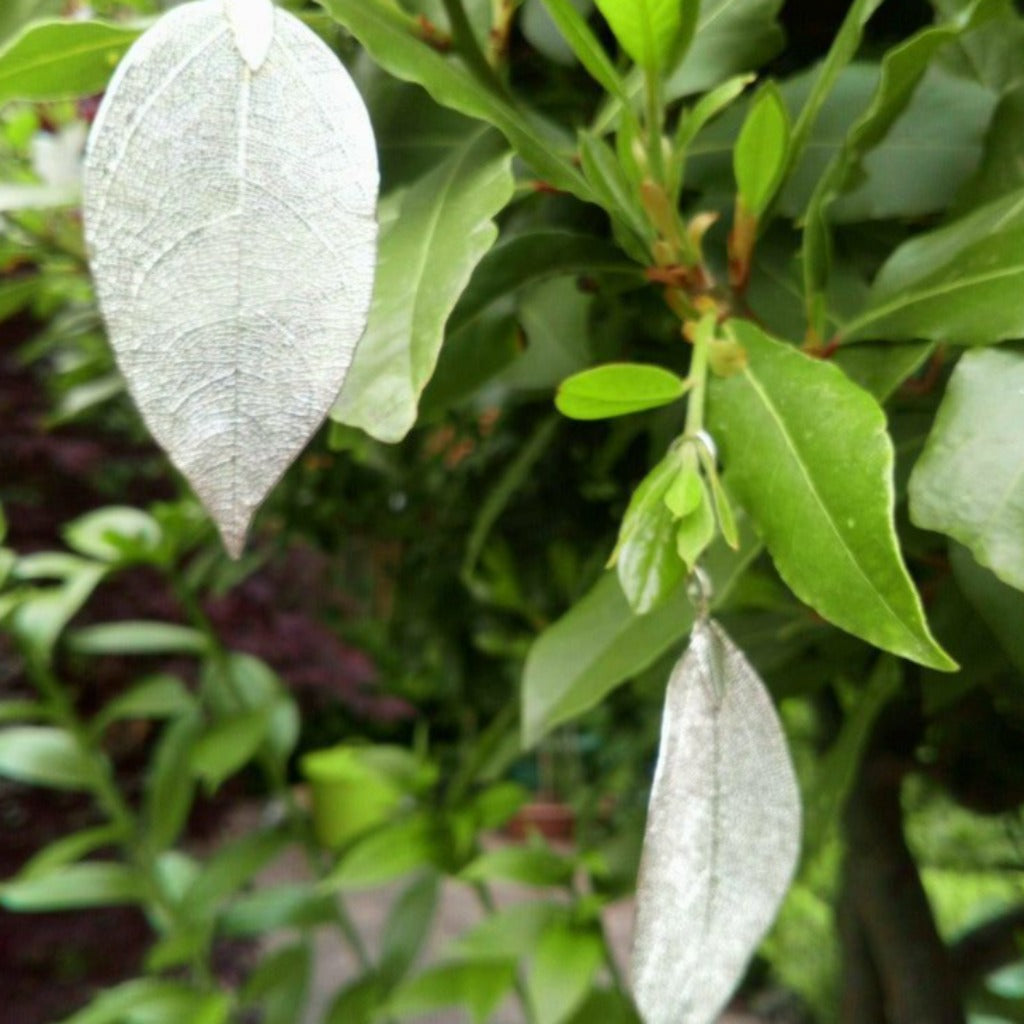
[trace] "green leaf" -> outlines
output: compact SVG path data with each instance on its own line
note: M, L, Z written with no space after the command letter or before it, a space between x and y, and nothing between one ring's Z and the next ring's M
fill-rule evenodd
M790 157L791 163L798 159L807 143L819 114L844 68L852 61L860 46L864 28L870 18L881 4L883 0L853 0L836 35L793 128L791 139Z
M101 993L88 1006L62 1021L61 1024L126 1024L180 1024L184 1021L194 1024L226 1024L231 1010L231 1002L224 993L203 993L197 992L180 983L148 978L130 981Z
M955 543L950 545L950 561L957 584L996 638L1010 660L1019 672L1024 672L1024 635L1020 627L1024 617L1024 593L1004 583L993 573L978 564L967 549Z
M4 42L16 32L21 30L25 24L34 19L59 15L61 7L60 0L8 0L0 11L0 43Z
M220 847L202 867L200 872L190 884L181 902L182 911L188 918L199 919L213 915L224 900L235 893L284 852L291 840L287 833L281 830L255 832Z
M75 832L48 845L38 852L26 863L17 876L17 881L23 881L33 878L42 877L56 870L78 861L99 849L115 845L126 838L119 827L110 824Z
M703 553L714 539L716 532L716 521L711 497L704 482L700 480L700 491L696 507L682 517L676 524L675 544L678 556L688 569L692 570Z
M92 787L94 780L94 769L91 761L70 733L58 728L42 726L22 726L0 729L0 776L31 784L66 790L84 790Z
M671 100L683 96L707 91L719 85L731 76L757 68L781 49L784 35L776 19L783 0L702 0L693 44L680 63L669 73L666 85L666 97Z
M597 7L609 24L623 50L640 66L654 71L665 63L671 54L684 22L684 8L689 15L694 5L692 0L595 0Z
M509 846L482 853L461 871L461 877L469 881L514 881L533 886L544 887L565 885L571 880L574 868L573 862L544 846Z
M787 167L790 130L789 115L778 89L772 82L762 88L753 102L745 120L734 150L734 170L740 197L747 212L756 217L760 217L776 194Z
M313 976L313 958L311 945L304 942L278 949L267 955L247 979L242 992L242 999L246 1004L259 1006L261 1024L295 1024L297 1012L304 1006Z
M571 0L542 0L549 14L575 55L594 80L598 82L609 95L617 97L625 104L629 104L623 80L599 41L589 27L586 20Z
M47 873L22 880L17 879L0 885L0 903L8 910L19 912L51 912L90 907L119 905L142 902L147 896L146 885L136 869L119 863L90 861L61 867Z
M621 525L618 544L613 555L620 584L629 604L637 614L645 614L656 608L671 594L685 573L685 567L678 554L676 544L676 519L666 503L666 497L681 467L679 454L673 449L644 479L634 492Z
M611 363L581 372L563 381L558 390L555 403L560 412L567 417L580 420L603 419L661 407L679 399L687 390L687 383L676 374L655 365L627 363Z
M524 748L530 748L555 727L582 714L599 703L611 690L643 671L688 634L694 618L693 608L682 585L677 586L661 607L647 615L636 615L630 608L615 575L607 572L569 612L541 633L528 652L522 683L522 735ZM713 605L717 607L728 598L730 590L760 549L748 524L743 524L740 549L734 552L720 542L710 548L701 566L708 574L714 593Z
M331 414L334 419L363 429L381 441L396 442L403 438L415 422L419 398L436 365L447 320L479 261L495 241L498 232L492 218L504 208L514 192L510 155L495 133L480 133L402 195L399 214L382 232L375 289L368 326L340 397Z
M94 720L93 729L98 733L115 721L127 719L170 718L196 710L196 700L177 676L162 674L148 677L108 703Z
M191 752L202 729L202 718L198 712L184 715L171 721L164 729L150 762L150 769L146 779L143 813L147 837L154 849L161 850L173 844L182 830L190 812L195 789L190 764Z
M559 140L542 124L530 117L511 101L485 88L459 65L450 61L414 37L405 18L397 8L388 7L376 0L319 0L332 17L352 32L374 60L395 77L421 85L438 103L485 122L498 129L525 160L554 187L569 191L585 201L593 201L590 189L568 160L557 156Z
M203 783L207 793L214 793L226 779L238 771L254 758L267 735L268 717L265 711L260 710L241 714L212 726L195 743L190 759L192 770Z
M400 893L391 907L381 935L379 972L382 981L390 988L404 978L419 956L432 929L440 892L440 881L438 876L431 872L416 879Z
M289 928L312 928L335 919L334 898L310 883L290 883L259 890L238 900L222 917L222 926L225 934L238 937L258 936Z
M51 717L51 712L41 704L30 700L5 700L0 702L0 723L21 722L46 719Z
M0 51L0 104L12 100L54 100L97 93L104 89L121 57L139 35L139 30L95 21L56 20L33 23Z
M378 886L406 875L418 868L432 867L439 856L438 836L434 823L425 814L417 814L385 826L356 841L325 880L324 885L331 889L353 890Z
M162 538L161 528L153 517L136 508L115 506L100 509L77 518L64 527L63 536L68 545L78 553L101 562L119 564L152 561Z
M840 195L864 176L862 164L867 153L880 143L906 109L935 55L963 32L973 27L981 17L991 13L991 4L981 0L974 4L954 23L923 30L885 55L877 88L869 106L853 126L842 147L820 179L811 198L805 218L804 269L806 294L810 296L823 289L828 276L830 251L827 217L829 208Z
M901 340L923 339L965 345L981 345L1024 336L1024 307L1017 299L1024 276L1024 190L1018 190L934 231L917 236L896 249L875 278L865 311L842 330L844 341L872 339Z
M178 654L203 655L209 651L209 640L204 634L194 628L158 621L126 621L87 627L73 632L68 636L68 648L80 654L120 656Z
M562 1024L582 1003L593 986L594 979L603 961L604 949L601 937L592 929L584 929L557 921L545 930L536 947L526 979L526 991L533 1013L534 1024Z
M456 962L435 966L399 986L386 1003L386 1017L403 1020L455 1005L466 1010L474 1024L485 1024L513 984L515 973L515 963L476 961L467 963Z
M838 626L880 647L934 668L948 670L956 667L929 634L919 597L901 559L893 521L893 451L883 412L870 395L851 383L839 369L773 339L749 322L734 321L732 327L750 357L746 371L725 380L713 380L709 405L710 429L722 448L730 489L753 517L782 576L796 595ZM827 427L822 420L822 409L828 409Z
M504 960L515 961L523 958L535 949L541 935L554 922L564 916L565 911L551 902L538 900L510 905L495 912L455 939L447 949L451 955L463 960L477 959L487 961Z
M970 549L976 560L1010 585L1024 591L1024 402L1024 351L1001 347L968 352L960 359L950 381L924 450L913 471L909 487L911 517L917 526L949 535Z

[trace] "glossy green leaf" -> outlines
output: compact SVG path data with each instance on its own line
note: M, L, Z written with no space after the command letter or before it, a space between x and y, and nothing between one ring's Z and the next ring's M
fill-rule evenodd
M509 153L494 133L481 133L402 194L398 216L382 231L377 275L369 322L341 395L332 412L333 419L361 428L382 441L400 441L415 422L420 395L435 368L447 320L477 265L498 236L492 219L511 199L513 187Z
M467 963L454 962L435 966L399 986L388 1001L386 1007L386 1016L392 1019L404 1020L452 1006L457 1006L466 1010L474 1024L482 1024L489 1019L512 985L515 977L515 964L508 962L475 961Z
M120 59L139 34L137 29L94 21L63 20L38 22L29 26L0 51L0 103L16 99L41 101L81 96L99 92L104 89Z
M511 846L484 852L463 869L461 877L470 881L514 881L529 885L542 887L565 885L572 877L574 866L572 862L549 848L542 846Z
M119 905L142 902L147 896L146 884L136 869L119 863L90 861L82 863L66 865L44 874L21 880L17 879L0 885L0 904L10 911L25 912L50 912L91 907Z
M214 725L198 738L192 751L190 761L193 772L202 782L209 793L215 792L226 779L237 772L254 758L267 735L268 717L264 711L255 711L242 714Z
M209 650L209 640L204 634L194 628L158 621L126 621L86 627L72 632L68 638L68 647L77 653L92 655L114 655L118 656L171 654L202 655Z
M628 363L611 363L581 372L563 381L558 390L555 403L560 412L567 417L580 420L603 419L661 407L677 400L687 391L686 382L676 374L655 365Z
M71 734L61 729L47 726L19 726L0 729L0 777L47 787L70 790L84 790L92 787L94 779L94 766Z
M950 535L968 548L980 564L992 570L1003 581L1024 591L1024 401L1024 353L1014 347L969 351L960 360L950 380L926 446L913 471L909 485L911 517L918 526Z
M693 7L693 0L595 0L597 6L609 24L623 50L640 66L653 70L664 64L671 52L684 21L684 9Z
M115 698L107 704L93 722L93 729L101 731L114 721L126 719L171 718L196 709L196 700L178 677L171 675L155 675L142 680L123 694Z
M606 573L572 609L541 633L528 653L522 683L522 734L524 747L531 747L556 726L575 718L601 702L611 690L643 671L687 635L693 621L693 607L682 584L676 587L661 607L646 615L637 615L631 609L614 574ZM761 548L748 524L743 523L740 549L734 552L720 542L712 546L701 563L711 582L716 607L728 599L731 588Z
M798 597L835 624L880 647L934 668L949 670L956 667L930 635L918 595L902 561L893 520L893 450L881 407L837 368L771 338L749 322L734 321L733 330L750 358L745 372L713 383L709 402L710 430L720 445L731 491L753 517L783 578ZM828 408L828 426L822 423L821 410Z
M751 106L739 135L733 155L735 175L740 197L747 212L759 218L774 197L787 168L790 128L788 111L776 86L770 84L761 89Z
M542 0L548 13L575 55L588 72L602 87L607 93L628 103L624 84L618 71L572 0Z
M586 201L591 201L590 189L568 161L557 156L558 141L550 132L525 114L509 100L480 85L468 71L415 38L400 11L374 0L318 0L331 16L351 31L375 61L397 78L419 84L439 103L469 116L483 120L499 130L534 170L556 187L573 193Z
M865 311L842 330L844 340L884 339L889 340L923 339L965 345L981 345L1024 336L1024 307L1016 300L1024 278L1024 190L1019 190L983 206L968 215L902 244L889 258L874 281Z
M1024 633L1021 629L1021 624L1024 620L1024 592L1006 584L993 573L977 563L966 548L955 543L950 546L950 561L957 584L996 638L1017 670L1024 673Z
M563 1024L583 1001L593 986L594 980L604 960L604 946L600 934L593 929L578 927L556 921L543 932L534 950L526 977L525 987L535 1024Z

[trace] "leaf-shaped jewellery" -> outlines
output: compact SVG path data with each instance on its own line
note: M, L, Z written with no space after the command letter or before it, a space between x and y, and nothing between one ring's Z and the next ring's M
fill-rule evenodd
M740 980L750 958L771 923L788 888L799 856L801 825L799 793L782 729L766 688L744 656L718 624L702 613L697 618L688 648L670 676L663 715L660 750L651 795L637 893L637 914L632 967L635 997L646 1024L712 1024Z
M341 387L368 317L376 253L378 172L374 140L366 109L351 79L327 46L291 14L274 8L271 0L197 0L167 12L126 54L111 83L90 136L84 175L84 216L91 267L117 362L151 433L190 482L216 521L229 552L238 556L255 509L322 421Z

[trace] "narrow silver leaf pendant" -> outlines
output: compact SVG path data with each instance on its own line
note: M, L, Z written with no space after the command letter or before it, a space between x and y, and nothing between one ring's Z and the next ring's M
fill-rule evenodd
M117 362L150 431L194 488L217 523L228 551L239 556L255 510L322 421L340 390L368 316L376 255L378 171L374 139L366 109L352 81L331 50L297 19L266 0L197 0L167 12L126 54L110 85L89 138L84 175L84 218L92 271Z
M658 761L651 795L639 879L632 970L636 1001L646 1024L711 1024L723 1008L777 912L797 865L801 839L801 814L799 794L784 734L768 693L749 662L716 622L699 616L688 649L674 669L667 688Z

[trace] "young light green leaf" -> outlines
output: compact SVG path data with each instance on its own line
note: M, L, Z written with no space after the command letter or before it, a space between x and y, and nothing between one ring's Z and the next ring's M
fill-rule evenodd
M570 881L574 868L573 863L547 847L507 847L484 852L463 869L460 876L466 880L488 882L497 880L514 881L533 886L554 886L563 885Z
M784 735L766 687L738 648L714 621L698 620L686 653L676 666L669 680L637 889L637 913L633 957L634 994L646 1024L711 1024L718 1016L771 923L788 888L798 860L801 840L800 797Z
M97 850L116 845L128 838L123 829L115 825L108 824L73 833L59 839L40 850L22 867L17 877L18 882L34 878L43 877L70 864L77 862Z
M325 888L347 890L369 888L389 882L408 874L413 870L432 866L439 856L438 839L434 825L426 816L418 814L397 821L372 832L354 843L324 882Z
M734 171L740 197L747 213L759 218L776 194L787 168L790 128L788 112L777 87L770 83L761 89L751 106L734 149Z
M60 789L75 790L89 789L93 785L94 773L92 763L71 734L59 728L44 726L20 726L0 729L0 776L31 784Z
M1003 348L970 351L961 358L950 380L926 446L912 473L909 486L911 517L917 526L950 535L970 549L976 560L1010 585L1024 591L1024 404L1024 353L1017 349Z
M773 339L749 322L733 321L733 329L750 360L744 373L713 381L709 405L709 427L721 446L731 491L756 521L783 579L795 593L833 623L879 647L940 670L956 668L929 633L918 594L901 559L893 518L893 450L883 411L871 396L852 383L839 369ZM821 409L828 408L828 426L821 421ZM807 394L818 396L815 402L807 403Z
M131 49L111 83L89 138L84 177L84 214L92 271L119 366L152 434L193 485L217 522L229 552L238 557L251 519L263 498L324 418L345 377L369 309L376 250L377 161L371 126L359 93L331 50L293 15L276 8L269 54L254 71L258 39L242 53L222 0L202 0L172 9Z
M641 67L654 72L667 61L676 43L676 38L684 24L684 13L691 15L695 6L693 0L595 0L597 6L609 24L623 50Z
M895 250L875 279L864 312L845 326L842 333L844 341L879 339L892 340L927 340L965 345L983 345L1024 336L1024 306L1015 299L1024 280L1024 190L1017 190L937 229L913 238Z
M96 732L102 732L111 722L126 719L170 718L196 709L196 700L178 677L171 675L154 675L142 680L126 692L109 702L91 724Z
M438 167L414 184L401 196L399 214L382 232L378 275L367 328L345 386L330 415L334 420L360 427L381 441L397 442L407 434L415 422L420 395L435 368L447 321L475 268L498 236L493 219L511 199L514 187L510 154L497 134L487 131L473 136Z
M693 569L701 556L716 536L716 521L711 497L703 481L699 481L700 489L696 506L679 520L676 527L675 539L678 556L689 570Z
M134 507L110 506L81 516L66 525L62 533L68 546L82 555L102 562L117 563L146 560L154 555L162 537L161 528L153 517Z
M646 615L638 615L631 609L615 575L607 572L569 612L539 635L528 653L522 683L522 731L524 748L533 747L548 731L596 706L611 690L643 671L683 638L693 623L693 607L681 582L657 609ZM701 564L711 581L715 607L727 600L733 585L761 549L748 523L743 525L739 550L734 552L720 542L711 546Z
M0 104L15 99L40 101L82 96L102 91L122 56L139 36L137 29L94 21L63 20L38 22L30 25L0 51Z
M201 993L181 983L151 978L131 980L101 993L86 1007L63 1020L60 1024L123 1024L128 1020L142 1024L174 1024L174 1022L187 1021L191 1024L226 1024L232 1009L232 1003L225 993Z
M135 868L119 863L90 861L82 863L66 865L44 874L24 879L17 879L0 885L0 904L9 910L19 912L49 912L92 907L120 905L141 902L146 898L147 890L144 880Z
M676 374L655 365L627 363L611 363L583 371L563 381L558 390L555 401L556 406L563 415L577 420L592 420L609 418L661 407L679 399L687 390L687 383Z
M202 729L202 717L197 711L174 719L166 725L150 761L150 769L146 779L143 813L147 838L155 850L162 850L174 843L186 822L191 808L195 790L190 762L191 752Z
M303 882L280 885L270 888L259 889L235 902L222 918L222 925L226 935L241 937L258 936L288 928L310 928L335 919L334 898L312 884Z

